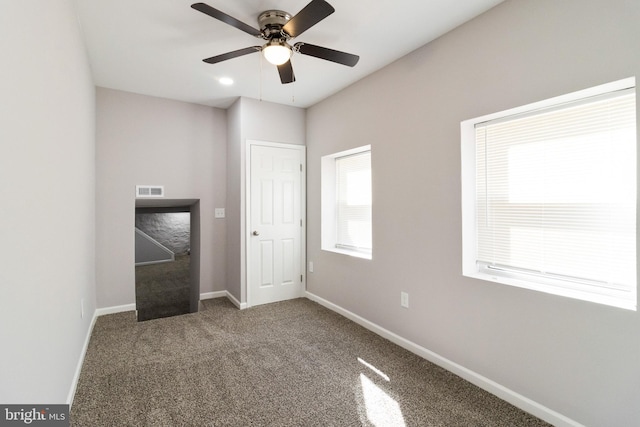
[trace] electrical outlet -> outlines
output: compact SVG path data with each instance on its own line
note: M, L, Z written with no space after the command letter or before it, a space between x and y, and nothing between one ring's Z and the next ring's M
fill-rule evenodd
M409 308L409 294L406 292L401 292L401 302L400 300L401 307L408 308Z
M309 264L309 272L312 273L314 272L314 266L312 261L310 261Z
M214 217L219 219L221 218L225 218L225 208L215 208L214 213Z

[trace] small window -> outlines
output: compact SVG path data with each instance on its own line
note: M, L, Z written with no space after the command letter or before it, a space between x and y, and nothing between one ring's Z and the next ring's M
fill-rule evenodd
M462 123L463 181L463 273L468 276L635 310L637 305L636 270L636 130L635 81L630 79L564 97Z
M364 258L371 258L372 250L372 231L371 168L371 151L370 146L358 148L322 157L322 249Z

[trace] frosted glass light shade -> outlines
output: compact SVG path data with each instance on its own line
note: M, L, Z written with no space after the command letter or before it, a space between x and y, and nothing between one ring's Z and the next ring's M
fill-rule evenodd
M267 61L274 65L281 65L285 63L290 60L291 54L291 50L285 43L281 42L274 42L266 46L262 51L264 56Z

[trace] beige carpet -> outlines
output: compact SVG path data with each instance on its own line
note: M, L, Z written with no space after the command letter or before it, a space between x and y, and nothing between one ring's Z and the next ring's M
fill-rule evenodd
M196 313L136 323L133 311L98 318L92 335L71 413L71 426L378 426L544 426L548 425L490 394L307 299L301 299L266 305L240 311L224 298L203 301L203 310Z

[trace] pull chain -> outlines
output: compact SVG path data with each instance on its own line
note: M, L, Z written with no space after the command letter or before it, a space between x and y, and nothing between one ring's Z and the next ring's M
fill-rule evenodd
M295 74L294 75L294 80L291 84L291 89L292 89L291 93L292 97L292 103L295 103L295 87L296 83ZM290 61L293 67L293 65L291 59L290 60Z
M261 54L259 55L260 59L260 67L259 86L259 100L262 101L263 95L263 55Z

